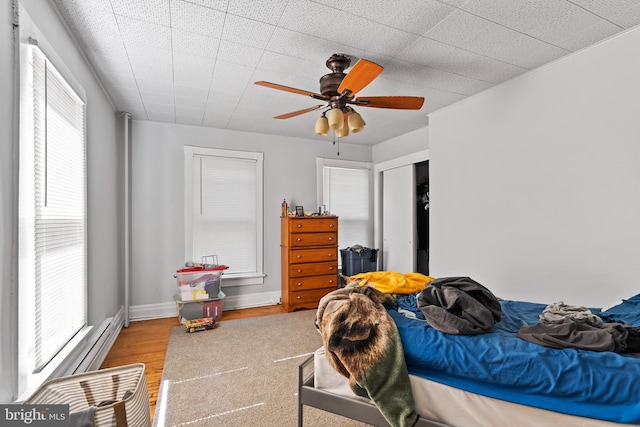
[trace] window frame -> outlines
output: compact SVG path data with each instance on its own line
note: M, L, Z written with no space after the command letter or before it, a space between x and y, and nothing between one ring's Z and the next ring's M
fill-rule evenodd
M374 241L374 232L373 228L374 224L373 197L372 191L373 187L373 164L370 162L345 160L321 158L316 158L317 176L316 180L317 186L317 202L318 206L327 205L324 201L325 190L324 185L324 169L328 167L333 168L368 170L368 183L369 201L367 221L366 227L368 231L366 240L372 245ZM329 210L332 215L338 215L339 229L340 230L340 214Z
M39 42L32 38L21 35L20 50L20 144L19 155L20 169L18 181L19 191L19 206L18 299L18 328L21 332L18 336L18 383L17 396L27 396L46 380L64 371L80 352L82 343L92 329L88 324L88 191L87 142L87 104L85 91L44 38ZM36 214L34 205L35 191L34 171L35 167L34 155L35 133L34 100L32 55L42 55L44 63L42 78L46 78L46 73L53 72L66 88L76 98L82 109L82 166L83 170L82 245L83 271L82 283L83 287L81 320L78 327L49 359L36 366L35 346L36 334L35 329L29 329L29 325L34 325L35 306L33 307L36 289L34 267L29 265L35 263L35 247L33 243L34 226L31 222L35 220Z
M256 198L255 202L256 210L256 273L224 273L225 287L234 286L259 285L264 284L264 211L264 154L260 152L251 152L235 150L230 150L184 145L184 217L185 229L184 252L185 261L192 260L193 256L193 205L194 191L193 182L194 156L209 156L221 158L232 158L248 160L256 161ZM219 261L224 264L223 259Z

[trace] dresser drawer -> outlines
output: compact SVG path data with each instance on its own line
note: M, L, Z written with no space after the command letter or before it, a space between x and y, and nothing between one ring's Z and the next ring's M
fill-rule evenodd
M289 271L290 277L297 277L314 276L335 274L337 278L338 269L338 265L337 260L333 262L324 262L293 264L289 266Z
M311 219L295 218L290 218L289 223L289 232L292 233L317 232L328 232L337 231L337 219L325 218L327 219L318 219L318 216Z
M289 234L289 246L292 247L319 246L320 245L337 245L337 232L328 232L326 233L295 233Z
M337 261L337 247L325 247L327 248L300 249L290 250L290 262L293 264L315 262Z
M337 277L335 273L331 275L321 276L306 277L296 278L290 279L289 286L289 291L299 291L304 290L326 288L337 289L338 287Z
M307 290L303 291L291 292L290 306L296 307L300 307L304 306L309 308L318 306L318 303L321 298L333 290L329 288L325 288L321 289Z

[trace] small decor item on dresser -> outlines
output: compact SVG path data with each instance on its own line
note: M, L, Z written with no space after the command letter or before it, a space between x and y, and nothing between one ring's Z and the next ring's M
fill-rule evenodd
M305 216L304 210L303 206L296 206L296 216Z
M189 333L197 332L199 331L210 330L215 328L215 320L209 316L204 318L194 319L185 321L185 331Z

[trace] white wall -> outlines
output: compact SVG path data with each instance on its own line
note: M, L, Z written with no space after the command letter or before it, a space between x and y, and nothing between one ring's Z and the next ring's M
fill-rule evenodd
M640 292L637 282L640 273L640 125L638 103L640 99L640 27L613 38L430 115L430 130L431 272L437 276L469 275L503 298L602 306Z
M373 148L373 162L377 164L425 150L429 149L429 139L428 126L427 126L408 133L377 144Z
M21 0L32 22L29 27L44 45L44 36L84 89L87 97L88 239L88 275L89 281L88 304L88 319L90 325L96 325L117 312L121 305L119 265L120 221L118 147L119 141L115 114L111 105L49 1L35 0ZM16 378L17 308L16 304L17 246L15 238L17 231L17 130L13 130L13 123L17 118L15 103L19 93L13 89L18 80L14 70L14 53L12 31L12 1L0 1L0 142L0 268L0 320L0 403L6 403L16 397Z
M340 156L331 141L304 140L263 134L136 120L132 121L132 274L132 317L157 315L173 302L176 286L173 275L184 263L184 237L183 184L184 176L183 145L264 152L264 270L267 276L264 285L233 287L232 282L223 280L222 286L227 296L225 307L267 304L276 294L276 303L280 293L280 222L281 202L285 197L291 206L299 205L316 209L316 157L348 160L371 161L371 147L340 142Z

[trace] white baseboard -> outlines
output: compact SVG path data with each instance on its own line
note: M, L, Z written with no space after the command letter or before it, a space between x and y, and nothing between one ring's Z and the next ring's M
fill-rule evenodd
M280 291L275 292L269 292L236 296L226 296L223 303L223 310L229 310L246 308L273 305L279 304L281 295ZM144 320L177 316L177 309L175 301L164 303L130 306L129 317L131 321Z

